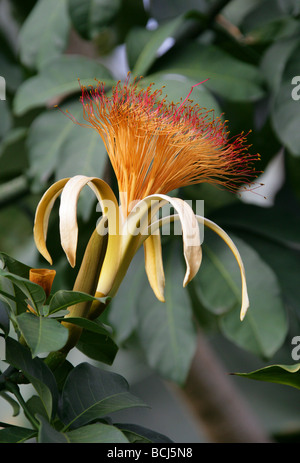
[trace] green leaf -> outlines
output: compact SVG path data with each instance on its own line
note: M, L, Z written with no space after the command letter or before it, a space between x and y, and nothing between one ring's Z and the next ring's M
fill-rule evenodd
M15 288L12 282L6 278L2 277L0 277L0 290L1 300L5 302L3 303L9 304L10 311L14 314L15 314L19 311L17 309L19 305L19 301L15 291L18 288ZM21 302L24 309L24 305L25 305L25 311L27 308L27 304L23 304L23 294L21 291L21 296L22 300Z
M12 425L3 423L0 422L0 426L6 426L2 429L0 429L0 443L22 443L36 436L36 431L31 429L26 428Z
M115 426L116 426L124 433L131 443L170 443L172 442L168 437L157 432L139 425L124 423L116 424L115 422Z
M66 290L59 290L53 295L50 301L48 309L48 314L53 314L58 311L66 309L71 306L77 304L88 301L94 301L96 300L105 302L108 298L97 298L90 295L86 293L76 291ZM81 319L89 323L94 324L87 319Z
M112 412L128 408L145 406L144 402L137 398L129 392L128 384L124 378L117 374L102 370L86 363L82 363L73 369L66 380L62 395L62 399L60 413L61 420L65 423L67 428L72 427L78 427L100 418Z
M299 309L300 291L300 287L298 283L300 271L300 251L295 249L291 249L279 243L260 237L259 235L245 232L241 234L239 231L239 236L257 251L260 256L272 269L277 276L279 285L280 285L285 305L293 310L297 312Z
M77 55L64 55L53 59L47 63L47 67L44 67L38 75L28 79L19 87L14 100L14 111L16 115L20 116L30 109L43 106L59 97L64 97L75 92L79 92L79 87L78 78L82 85L95 85L95 79L105 81L107 85L113 85L114 83L108 70L101 64L91 59Z
M29 166L28 174L31 179L31 187L33 191L38 192L44 189L45 182L54 174L56 180L67 177L71 177L79 174L89 176L96 175L101 178L107 158L106 150L103 141L96 131L76 125L66 114L62 114L58 111L48 111L43 113L35 119L30 128L27 141L30 167ZM84 122L82 106L79 101L74 101L60 107L62 111L68 110L75 118L78 122ZM91 202L94 202L94 196L89 194L89 189L84 189L79 199L79 208L85 217L90 210Z
M170 103L172 102L177 103L186 98L190 92L193 86L199 82L183 75L158 73L142 79L140 83L145 88L151 81L155 82L152 88L155 90L164 87L162 95ZM203 84L194 88L189 98L193 101L193 104L198 104L201 109L214 110L216 116L220 116L222 111L217 101L213 95Z
M68 317L63 320L83 328L80 338L76 346L80 351L90 358L111 365L113 362L118 351L118 347L117 345L110 336L111 334L109 330L104 325L97 321L93 321L79 317Z
M146 75L147 72L158 56L159 49L166 39L174 36L179 27L182 25L185 20L184 16L180 16L160 26L153 32L136 60L135 65L132 71L133 75L136 76ZM135 54L137 52L132 52ZM131 41L132 44L132 38Z
M158 301L154 295L152 290L148 284L140 294L137 308L138 324L136 331L148 362L151 367L164 377L179 384L183 384L186 378L196 347L196 332L193 320L192 310L186 288L181 287L184 275L184 269L181 264L180 257L182 251L173 244L168 247L164 247L166 255L164 257L166 281L165 292L165 303Z
M63 320L77 325L87 331L94 332L94 333L106 336L106 337L111 335L111 333L109 329L104 325L100 322L96 320L96 321L89 320L85 318L77 317L67 317L63 319Z
M153 69L153 73L162 72L183 75L200 82L208 78L210 79L203 85L213 92L231 101L255 101L261 98L264 94L262 78L257 68L253 65L238 60L214 45L205 45L194 42L175 48L167 53L169 54Z
M51 371L38 356L33 359L31 355L30 350L11 338L7 338L6 343L6 360L7 362L23 372L24 376L29 380L38 394L43 404L49 418L55 416L58 399L58 392L55 379Z
M112 299L108 314L108 321L113 326L116 340L118 344L121 344L128 339L137 327L138 323L136 312L137 303L140 297L141 288L143 288L149 284L147 280L143 250L139 250L137 254L135 255L131 265L128 270L116 295Z
M154 32L143 27L133 27L129 32L126 37L126 53L129 69L133 69L136 63L139 56L149 40L153 36Z
M241 303L241 293L240 272L236 261L228 247L220 241L219 237L210 236L210 246L219 262L223 274L230 288L236 296L237 303L232 310L220 318L220 328L226 337L241 347L263 358L269 358L277 351L284 341L287 331L287 319L279 283L274 272L249 245L231 234L233 240L238 248L244 262L249 296L250 306L244 320L241 323L239 315ZM201 282L201 272L206 270L204 261L197 276ZM211 284L211 290L219 291L218 279L216 285ZM206 233L205 242L208 242L208 233ZM211 282L215 281L211 274Z
M203 258L200 269L194 280L195 291L204 307L215 315L221 315L236 307L240 300L241 290L241 285L232 276L231 270L226 263L226 259L231 258L230 254L223 244L216 240L209 240L206 233L203 249Z
M229 228L237 232L240 230L250 232L285 245L292 246L298 246L300 242L300 236L298 231L300 227L300 218L298 214L293 214L285 207L278 205L268 208L238 203L222 208L213 215L212 219L221 226L225 228Z
M57 385L59 391L61 392L63 388L65 381L67 377L70 372L74 367L68 360L65 360L65 361L55 368L53 372Z
M0 137L2 137L8 132L11 127L12 123L12 119L10 109L7 101L5 100L0 100L1 109L0 114Z
M205 11L207 7L207 3L206 0L187 0L183 2L180 0L166 0L162 3L161 0L150 0L149 5L150 13L151 17L156 19L160 22L168 19L173 18L190 10L196 10Z
M124 43L128 34L133 28L137 27L142 27L146 28L149 17L149 13L147 8L145 8L145 2L142 0L122 0L120 9L116 19L115 19L110 31L117 36L118 43Z
M58 431L50 425L50 423L42 416L37 414L37 418L41 425L40 426L38 437L38 442L41 443L55 443L59 444L63 443L67 443L69 442L66 435L63 433Z
M68 329L62 325L56 320L49 318L34 315L30 313L23 313L16 317L19 328L32 352L33 358L41 353L51 352L59 350L64 347L68 339Z
M250 34L256 42L266 42L273 41L284 36L292 36L294 33L297 34L297 23L288 13L289 8L285 8L281 5L287 5L287 1L283 2L279 1L275 2L272 0L264 0L257 3L244 19L241 28L245 34ZM292 7L290 11L294 11Z
M1 74L5 79L7 93L14 93L18 87L21 83L24 77L23 74L23 70L19 64L15 62L14 57L5 54L5 48L7 52L7 43L3 43L1 40L0 60L0 64ZM9 107L4 103L5 99L1 103L1 107L0 118L2 123L2 108L4 112ZM1 127L0 132L2 136L3 127ZM0 40L3 38L1 36Z
M7 253L0 252L0 258L2 262L3 268L8 270L9 272L17 275L24 278L28 278L29 276L30 267L21 262L6 254Z
M39 414L43 416L47 419L47 414L42 402L40 398L36 395L33 395L27 400L26 405L26 413L28 412L31 416L35 416L35 415Z
M275 41L267 50L262 59L260 66L263 74L267 81L270 88L273 92L277 92L280 88L281 81L282 77L286 64L291 55L299 43L299 39L297 38L284 39L286 40Z
M300 389L300 363L292 365L272 365L247 373L233 373L235 375L251 379L256 380L281 384L290 386L295 388Z
M299 74L297 63L300 58L300 47L299 44L290 56L286 64L283 74L280 88L274 99L272 110L272 121L278 137L284 145L288 148L290 152L296 156L300 156L300 137L298 128L300 123L299 108L299 98L300 92L299 88L300 81L297 77ZM291 81L295 76L296 78L296 82Z
M70 17L75 28L82 37L88 40L92 40L98 35L102 28L110 24L117 14L121 5L121 0L87 0L83 2L80 0L68 0L68 8Z
M108 443L119 444L130 443L126 437L119 429L114 426L101 423L94 423L66 433L70 443Z
M42 287L28 280L17 275L15 275L0 269L0 278L3 277L8 279L22 291L25 296L29 299L29 303L32 308L38 313L39 313L45 301L46 297L45 293Z
M4 297L0 295L0 328L3 332L5 336L5 337L9 334L10 324L10 320L9 316L11 308L9 303L8 302Z
M27 18L20 31L20 59L23 64L31 68L40 69L45 66L47 62L63 52L66 47L68 39L70 26L70 21L67 13L66 0L39 0Z
M0 148L0 167L1 177L5 178L15 177L22 174L28 168L27 153L25 143L26 138L27 134L27 129L22 127L16 127L9 131L3 139Z
M38 416L41 426L39 432L39 437L38 442L41 443L115 443L117 444L129 442L123 433L116 427L102 423L96 423L89 425L67 432L60 432L56 430L42 417Z
M109 365L112 365L116 355L118 351L118 347L115 343L109 336L92 332L83 331L78 342L76 346L78 349L80 351L91 359L99 361Z

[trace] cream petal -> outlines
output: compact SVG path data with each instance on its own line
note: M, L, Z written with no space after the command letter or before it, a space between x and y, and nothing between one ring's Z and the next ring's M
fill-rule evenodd
M135 206L143 210L141 203L146 204L149 212L149 210L153 205L152 218L156 213L157 209L169 202L177 212L181 224L182 230L184 252L184 256L187 268L183 283L184 287L191 281L198 271L201 264L202 254L199 228L195 214L189 204L180 199L161 194L156 194L147 196ZM141 225L141 234L147 236L154 233L155 231L149 224L148 216L143 230L143 225ZM141 222L142 217L139 217Z
M245 271L244 265L242 259L238 250L236 246L232 240L224 230L216 224L208 219L203 217L197 216L197 219L203 221L205 225L219 235L225 242L229 247L234 255L236 259L240 269L242 286L242 303L240 313L240 319L243 320L249 307L249 301L247 287Z
M56 199L61 193L64 187L69 180L69 178L65 178L60 180L52 185L44 194L41 199L37 207L35 215L33 234L34 232L34 238L37 248L47 261L52 265L52 259L47 249L46 244L46 240L48 227L49 217L54 204Z
M77 175L69 180L63 190L61 197L61 201L59 213L60 219L60 228L61 244L72 267L74 267L76 262L76 255L78 236L77 209L77 204L80 192L87 185L94 191L100 203L107 201L110 201L110 206L103 205L103 215L107 215L109 229L113 228L116 232L109 235L109 239L117 236L118 220L118 204L115 196L108 184L99 178Z
M240 269L242 286L242 301L240 313L240 319L243 320L249 307L249 299L248 295L246 277L244 265L242 259L238 250L236 246L232 240L229 236L223 229L213 222L206 218L198 215L196 215L197 222L202 223L209 228L219 235L225 242L229 247L233 253L236 259ZM180 219L178 215L174 214L175 215L164 217L151 224L151 228L154 232L158 228L162 227L163 225L172 221Z
M158 300L165 302L164 294L165 282L165 278L163 266L162 256L161 239L160 234L152 234L145 240L144 244L145 266L146 273L151 287Z

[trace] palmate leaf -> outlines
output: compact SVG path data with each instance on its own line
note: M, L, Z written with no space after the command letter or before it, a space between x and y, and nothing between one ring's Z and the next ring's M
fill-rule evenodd
M146 407L145 403L130 393L127 381L120 375L102 370L86 363L81 363L71 371L66 380L63 390L61 403L59 412L60 418L67 428L77 428L118 410L134 407Z

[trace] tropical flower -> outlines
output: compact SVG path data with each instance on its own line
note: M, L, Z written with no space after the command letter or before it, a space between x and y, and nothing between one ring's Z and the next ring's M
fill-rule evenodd
M60 237L62 246L71 265L75 266L78 235L77 214L77 201L82 188L87 185L94 191L102 207L103 216L107 218L108 239L106 252L100 269L95 297L114 296L125 275L132 258L140 247L144 246L146 271L151 287L159 300L164 301L164 286L165 282L162 258L160 227L167 221L177 220L181 222L186 272L183 284L187 285L198 272L202 256L199 223L203 223L217 233L230 247L240 267L242 286L241 320L249 306L244 266L238 250L228 235L217 225L204 217L195 215L191 207L181 199L168 196L169 192L181 187L197 183L208 182L234 191L253 177L252 161L259 157L249 154L245 133L230 138L226 123L209 111L203 110L186 99L176 104L167 102L162 97L162 90L153 90L152 85L145 89L139 89L137 80L130 84L129 78L124 84L118 83L112 90L111 96L107 95L104 84L99 82L96 88L81 87L82 91L81 102L86 123L80 125L93 128L99 133L104 143L118 182L120 204L108 184L96 177L77 176L60 180L51 186L42 197L36 211L34 234L37 247L43 256L52 264L46 245L48 221L55 200L61 194L60 215ZM168 217L158 217L159 210L168 202L177 213ZM79 124L71 114L67 115Z

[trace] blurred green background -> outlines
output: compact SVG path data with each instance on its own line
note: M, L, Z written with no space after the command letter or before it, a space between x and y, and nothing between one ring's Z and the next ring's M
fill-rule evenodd
M152 81L159 87L164 85L168 100L177 102L188 94L192 85L208 78L206 83L195 88L192 95L194 101L229 120L229 128L232 134L250 130L251 151L260 153L262 158L256 170L265 172L249 192L235 195L204 184L187 188L175 193L187 200L204 200L206 215L225 229L235 241L244 260L248 281L251 306L244 322L239 321L240 295L240 276L235 260L224 244L205 230L203 263L197 276L185 291L181 288L185 268L180 260L181 238L164 237L164 259L169 300L165 305L156 301L146 280L142 252L136 256L118 294L105 317L113 329L120 348L114 367L153 408L138 415L139 422L165 434L178 442L198 442L208 439L172 386L184 384L195 354L198 326L204 332L209 345L226 372L249 371L271 363L293 364L291 339L300 334L300 207L300 87L296 78L300 72L300 0L86 0L0 0L0 75L6 79L5 100L0 100L0 250L31 266L41 267L46 265L35 249L32 233L35 209L42 194L55 180L79 174L102 177L115 188L115 180L101 139L95 132L77 126L53 106L57 103L80 120L82 112L78 79L85 84L95 84L95 78L111 85L131 72L133 76L143 76L145 85ZM298 392L285 386L258 383L235 377L230 379L270 435L300 430L300 407ZM69 268L59 242L57 204L51 217L48 244L57 271L56 288L71 289L77 269ZM97 221L96 204L92 194L85 190L79 201L80 255ZM79 354L74 352L74 363Z

